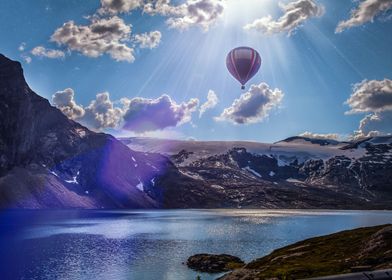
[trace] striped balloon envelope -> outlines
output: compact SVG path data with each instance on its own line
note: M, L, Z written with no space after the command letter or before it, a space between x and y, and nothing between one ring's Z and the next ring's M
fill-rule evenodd
M229 52L226 58L226 65L229 71L233 77L241 83L241 89L245 89L245 84L257 73L260 68L261 64L261 57L257 51L249 47L239 47L234 49Z

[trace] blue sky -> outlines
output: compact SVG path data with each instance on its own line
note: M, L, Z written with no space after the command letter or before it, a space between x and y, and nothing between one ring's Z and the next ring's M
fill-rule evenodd
M355 94L354 85L366 80L376 82L375 87L379 86L383 97L392 95L389 85L379 83L392 80L392 24L390 6L374 14L374 20L348 27L340 33L335 33L339 22L349 19L351 10L359 9L360 3L347 0L311 0L281 1L285 4L304 1L321 7L318 15L310 13L308 17L290 29L276 30L269 34L259 28L247 30L243 26L270 15L274 25L285 13L275 0L232 0L222 1L224 10L206 26L192 21L183 29L171 26L167 19L190 16L157 11L153 14L142 11L142 6L122 13L96 12L102 6L100 1L43 1L4 0L0 2L0 52L13 59L21 61L28 82L32 89L52 102L52 95L68 88L72 89L75 103L87 112L87 108L98 93L107 92L114 107L119 106L118 114L122 114L115 124L98 128L119 136L134 135L141 132L122 129L123 123L130 119L134 122L148 118L157 107L144 107L143 111L134 112L141 106L163 102L162 95L166 94L179 110L188 110L185 115L162 127L160 123L139 135L182 138L192 137L201 140L251 140L272 142L307 131L320 134L336 133L341 137L352 135L366 116L384 117L392 109L387 97L378 108L369 108L364 103L368 101L360 91L355 97L361 101L364 109L356 110L357 103L343 104L350 96ZM227 118L218 120L225 108L231 108L236 98L241 102L245 99L237 81L230 76L225 64L225 57L229 51L238 46L249 46L257 50L262 58L262 66L257 75L248 82L247 89L252 85L268 84L268 91L280 90L284 97L267 108L265 104L260 104L261 113L253 122L237 124ZM95 15L99 20L117 17L127 25L132 25L132 30L125 44L133 49L134 62L118 61L105 52L95 57L89 56L67 44L60 45L50 40L53 33L65 23L72 20L76 26L89 26L93 20L90 16ZM143 49L133 36L158 30L161 36L157 46ZM220 100L200 117L198 111L211 89ZM64 57L50 58L40 54L33 55L32 51L36 46L61 51ZM217 0L188 0L168 3L173 7L199 1L221 2ZM392 133L390 124L384 123L379 133ZM367 93L370 99L376 96L380 91ZM190 103L192 99L198 99L198 108ZM121 98L128 98L126 104L119 103ZM149 112L149 116L142 116L142 112ZM355 114L346 114L351 108ZM128 104L134 104L130 111Z

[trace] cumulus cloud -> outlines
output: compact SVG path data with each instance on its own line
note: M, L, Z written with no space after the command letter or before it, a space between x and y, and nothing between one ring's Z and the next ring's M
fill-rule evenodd
M320 139L327 139L338 140L339 136L338 134L334 133L330 133L324 134L314 133L306 131L298 136L309 138Z
M384 112L380 112L366 115L360 122L358 130L354 132L354 134L352 138L357 139L368 137L391 134L392 132L392 111L386 111Z
M65 57L65 53L63 51L59 50L52 49L48 49L42 46L37 46L31 50L31 54L35 56L41 57L45 57L54 59L59 58L63 58Z
M70 87L61 91L56 92L52 97L52 104L64 113L68 117L85 125L91 129L99 131L109 128L119 129L123 128L126 130L132 131L138 134L160 130L171 127L175 127L191 121L192 113L197 110L199 103L198 99L193 98L186 102L178 104L167 95L163 95L156 99L149 99L138 97L130 99L124 97L118 101L111 101L109 92L98 93L95 99L90 102L88 106L78 105L75 100L75 96L74 92Z
M278 3L280 7L284 13L279 19L275 20L269 15L265 17L255 20L255 21L244 26L244 30L255 30L263 33L268 35L277 33L286 32L291 35L293 31L303 24L309 18L321 16L324 12L324 7L318 4L313 0L296 0L298 1L293 1L286 4L282 3Z
M52 104L60 110L69 118L75 120L80 118L84 116L85 112L84 108L76 103L74 97L75 95L73 89L69 88L67 88L62 91L58 91L54 94L52 96Z
M364 24L368 22L373 22L374 18L379 15L385 13L392 8L392 0L365 0L359 3L358 7L357 7L351 11L351 15L349 19L344 21L339 22L335 32L339 33L347 29Z
M139 34L135 35L134 40L139 44L140 48L148 48L150 49L155 48L159 45L162 36L160 31L152 31L148 33Z
M191 121L191 115L197 108L199 103L199 99L190 99L189 101L178 104L167 95L163 95L156 99L149 99L137 97L129 100L127 109L124 115L124 124L123 128L138 133L142 133L148 131L160 130L169 127L174 127Z
M172 5L170 0L157 0L155 1L148 1L144 6L144 12L152 15L157 14L168 17L166 23L172 28L184 30L194 26L199 26L205 31L207 31L211 25L215 24L217 20L221 17L224 11L224 0L187 0L185 3L177 5Z
M392 80L388 79L382 80L365 80L359 83L354 86L353 92L345 103L352 109L345 113L350 114L356 113L379 112L392 110Z
M115 107L113 102L110 99L109 92L105 92L96 94L96 99L91 101L89 105L85 109L85 114L81 121L85 124L97 130L108 128L114 128L118 127L122 119L123 114L123 110L119 107Z
M122 19L116 16L108 18L102 18L94 17L90 18L91 22L89 25L76 25L72 20L65 23L52 34L51 41L58 43L60 45L65 45L69 50L79 52L89 57L98 57L104 54L108 54L117 61L121 61L134 62L134 50L125 43L130 40L131 29L131 25L127 25Z
M98 93L95 99L91 101L89 105L85 107L76 103L74 90L70 88L67 88L62 91L59 91L52 95L52 104L64 113L70 119L78 121L92 129L97 130L101 130L107 128L115 128L119 126L121 122L123 114L123 108L114 106L114 104L110 99L109 92Z
M392 132L392 80L388 79L382 80L364 80L358 84L354 85L352 93L345 103L350 107L350 110L345 113L347 114L351 114L368 113L360 122L358 130L355 131L352 138L355 139L380 135L389 134Z
M129 13L129 12L142 6L145 1L143 0L101 0L101 8L97 11L101 14L108 14L115 15L121 13Z
M259 122L263 120L268 116L270 111L281 103L284 95L282 91L278 89L271 89L266 83L262 83L258 85L252 85L249 90L249 91L241 95L240 98L234 100L234 101L230 107L224 109L224 110L220 116L215 119L219 121L225 120L237 124L247 124L252 123Z
M200 106L199 115L200 118L207 110L214 108L217 105L219 101L218 97L214 91L210 89L207 95L207 101Z

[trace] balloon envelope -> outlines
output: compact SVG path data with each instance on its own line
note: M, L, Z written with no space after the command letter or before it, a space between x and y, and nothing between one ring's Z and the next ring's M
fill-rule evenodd
M239 47L234 49L229 52L226 58L226 65L229 71L233 77L241 83L242 89L246 88L244 86L248 80L250 80L258 71L261 65L261 58L258 52L250 47Z

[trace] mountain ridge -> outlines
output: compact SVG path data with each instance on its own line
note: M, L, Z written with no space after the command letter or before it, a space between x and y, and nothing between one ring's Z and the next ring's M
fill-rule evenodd
M270 144L241 141L228 142L216 141L208 142L169 140L161 140L150 138L132 138L119 140L108 134L94 132L68 118L60 111L30 89L24 78L21 64L0 55L0 164L0 208L210 208L293 208L382 209L391 208L392 202L391 179L390 175L392 150L390 138L380 139L372 138L362 142L325 144L317 141L307 141L297 138L293 141Z

